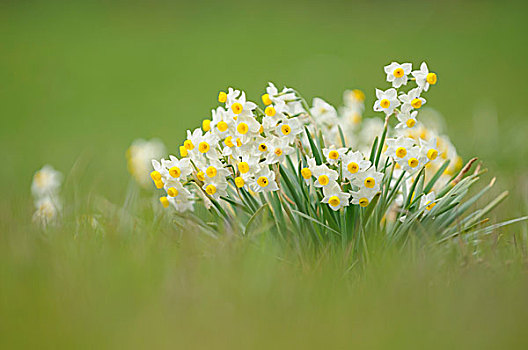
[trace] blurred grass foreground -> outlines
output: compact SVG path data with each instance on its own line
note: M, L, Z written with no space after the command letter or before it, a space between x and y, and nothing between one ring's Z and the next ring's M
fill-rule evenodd
M281 249L266 239L248 241L227 235L217 240L179 227L170 216L151 205L134 210L142 214L142 226L128 219L122 209L149 195L130 189L124 154L133 139L159 137L173 154L189 129L209 115L219 90L232 86L246 90L253 100L257 98L268 81L295 87L311 100L316 94L337 105L343 89L360 87L366 94L367 117L374 100L374 89L384 77L380 68L394 60L420 62L426 59L439 73L439 83L430 102L445 116L451 138L465 160L477 154L497 180L494 191L510 190L513 195L498 208L497 218L506 219L526 215L528 192L527 112L522 102L528 92L523 76L527 76L527 2L447 1L440 3L371 1L190 3L162 2L1 2L0 6L0 78L0 156L2 160L0 211L0 348L357 348L430 348L527 349L528 283L527 271L528 227L524 224L495 232L487 238L478 254L461 241L442 249L411 244L404 249L372 251L369 265L350 265L346 249L324 250L311 254ZM32 224L31 176L47 162L66 174L63 195L69 208L61 226L44 231ZM104 209L104 217L85 214L95 203Z

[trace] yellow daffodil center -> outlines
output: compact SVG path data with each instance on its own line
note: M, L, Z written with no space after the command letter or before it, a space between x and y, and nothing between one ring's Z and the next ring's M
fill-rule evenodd
M359 166L358 164L354 162L350 162L347 167L347 170L351 173L353 174L358 172L359 170Z
M285 124L281 126L281 131L283 134L284 135L289 135L291 132L291 127L288 125Z
M280 148L276 148L274 152L276 155L280 157L283 153L282 149Z
M319 184L323 185L321 186L326 186L329 182L329 177L326 175L320 175L318 178Z
M204 181L205 179L205 175L203 171L198 171L200 172L197 172L196 176L199 181Z
M430 211L436 204L437 203L432 202L434 203L427 204L426 209Z
M435 149L430 149L427 153L427 158L431 160L435 160L436 159L438 155L438 151Z
M207 153L209 151L210 147L210 146L207 142L203 141L199 143L199 148L198 148L201 153Z
M242 142L240 138L238 138L237 137L236 142L237 147L241 147L242 146Z
M380 102L380 106L383 108L389 108L390 106L390 101L387 99L382 99Z
M397 157L402 158L404 158L407 154L407 152L405 148L403 147L398 147L395 152Z
M331 196L329 199L328 204L334 207L335 207L339 206L340 202L340 200L338 196Z
M365 97L365 95L362 91L358 89L354 89L353 92L354 94L356 99L360 101L364 101Z
M243 107L241 103L235 102L231 107L233 113L238 114L242 113Z
M164 208L167 208L169 205L169 201L167 197L160 197L160 202Z
M393 75L397 78L399 78L403 77L404 73L404 70L400 67L401 68L397 68L393 71Z
M411 118L412 119L408 119L406 122L407 127L412 128L416 123L416 121L415 120Z
M163 188L164 184L162 180L157 180L159 181L155 181L155 185L157 189L159 189Z
M264 187L268 186L269 182L268 178L264 176L262 176L257 179L257 183L260 187Z
M170 197L174 197L178 196L179 192L178 191L175 187L170 187L167 191L167 192Z
M410 158L408 162L408 164L411 168L415 168L417 165L418 167L419 161L415 158Z
M152 171L150 174L151 177L153 181L159 181L161 180L161 176L160 172L156 171Z
M220 121L217 125L217 129L221 132L225 132L227 130L228 126L226 122L224 121Z
M265 108L265 114L268 116L273 117L276 113L276 111L274 107L273 106L269 106Z
M185 140L184 143L184 147L188 150L193 150L194 148L194 146L192 142L190 141L192 140Z
M186 157L188 156L188 152L186 147L184 146L180 146L179 149L181 158L182 157Z
M177 178L179 178L181 174L181 169L179 167L175 166L169 169L169 173L172 177Z
M416 109L419 109L422 105L422 101L418 98L416 98L411 101L411 106Z
M206 173L209 178L212 178L216 176L217 174L217 170L214 166L210 166L206 169Z
M434 73L428 73L426 77L426 80L429 84L434 85L436 84L437 80L437 75Z
M233 137L229 136L224 140L224 142L226 146L231 148L231 147L235 146L234 145L232 141L232 138Z
M262 152L266 152L267 150L267 145L265 143L261 143L260 145L259 143L258 150Z
M242 162L238 163L238 170L241 171L239 172L244 174L247 173L249 170L249 166L247 162Z
M375 185L375 179L371 177L367 177L364 181L365 187L369 188L373 188Z
M220 90L218 97L218 101L221 103L225 103L227 99L227 94L225 92L221 91Z
M265 93L267 94L263 94L261 98L263 103L267 106L271 104L272 102L269 96L269 94Z
M312 177L312 173L310 169L308 168L304 168L302 169L301 170L301 174L304 179L310 179Z
M236 177L234 181L235 181L235 185L239 188L243 187L245 184L245 182L243 178L241 177Z
M339 157L339 153L337 151L333 150L331 151L330 151L328 155L330 159L335 160L337 160Z
M202 129L206 132L210 130L210 125L211 121L207 119L206 119L202 121Z
M249 130L249 128L247 124L243 122L238 124L237 129L238 133L245 135Z
M368 206L369 202L370 201L366 198L362 198L360 199L359 200L359 204L361 207L365 207Z
M259 130L259 134L262 134L264 131L264 127L261 125L260 124Z
M206 186L206 193L210 195L214 195L215 194L217 190L215 186L212 184L210 184Z

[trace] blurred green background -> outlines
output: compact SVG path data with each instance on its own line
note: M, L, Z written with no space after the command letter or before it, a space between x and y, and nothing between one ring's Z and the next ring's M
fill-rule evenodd
M247 90L249 97L257 101L268 81L297 88L307 99L317 96L340 105L344 88L361 88L367 93L367 116L375 116L371 110L375 87L388 88L382 66L394 61L420 63L425 60L440 79L427 95L428 103L447 118L449 135L465 160L477 154L499 179L494 191L511 190L512 196L498 211L501 220L526 214L528 184L527 37L528 2L488 1L329 1L319 2L242 0L237 2L87 1L9 1L0 3L0 236L0 342L4 347L59 348L174 347L189 348L344 348L348 347L411 348L526 348L527 294L526 253L505 236L505 251L491 251L485 263L464 247L449 260L439 252L415 257L374 257L365 274L339 264L346 260L330 255L314 262L277 260L274 251L236 243L211 244L187 237L165 221L152 220L152 231L131 233L118 227L110 211L103 236L76 217L50 236L29 224L33 208L29 190L33 173L47 162L68 175L68 195L74 199L66 205L83 203L88 197L79 194L100 194L122 204L129 179L124 154L134 138L160 137L174 154L187 129L197 127L216 105L217 92L231 86Z
M257 101L268 81L295 87L308 98L320 96L335 104L340 104L343 89L361 87L367 94L367 116L375 115L371 110L375 87L387 88L382 67L392 61L409 61L418 66L424 59L439 75L439 82L428 95L428 105L440 111L447 119L449 134L465 160L476 154L500 176L502 188L518 187L526 181L528 150L525 136L528 130L526 105L528 67L526 63L528 27L525 22L528 6L526 2L446 1L439 2L339 1L312 2L247 0L235 2L89 1L45 2L21 1L3 2L0 6L0 78L0 111L1 117L0 142L2 201L14 202L29 196L29 186L33 172L48 162L67 174L77 160L83 160L83 180L99 193L114 197L123 195L127 180L124 152L134 138L160 137L174 154L187 129L197 127L216 105L217 92L230 86L244 89Z

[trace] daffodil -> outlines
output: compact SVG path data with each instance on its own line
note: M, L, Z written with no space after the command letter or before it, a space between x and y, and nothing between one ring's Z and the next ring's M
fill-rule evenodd
M406 94L399 95L399 100L403 103L401 107L402 113L408 113L412 110L421 108L426 102L424 98L420 96L421 92L421 88L415 88L411 90Z
M276 132L278 136L286 140L291 143L295 138L295 137L302 132L301 122L300 122L299 118L295 117L295 118L286 119L281 122L276 128Z
M387 148L385 152L386 155L391 157L398 162L403 162L408 159L411 148L415 145L415 141L411 138L404 136L400 136L396 138L390 138L386 140Z
M316 166L312 172L313 176L317 179L314 184L317 187L323 187L331 185L335 183L338 178L338 172L329 168L327 165L323 164L322 165Z
M421 197L420 202L420 209L424 208L425 209L424 213L427 213L432 210L432 209L436 204L436 197L435 192L431 192Z
M341 160L348 150L349 149L344 147L340 148L336 148L335 146L331 146L331 147L323 149L323 154L325 157L328 163L332 165L336 164Z
M353 184L360 188L365 188L372 191L379 191L384 174L376 171L374 167L372 167L364 171L359 172L353 179Z
M266 157L266 164L274 164L282 162L285 158L285 156L290 155L296 151L290 145L289 147L288 139L277 137L272 137L270 141L270 151Z
M264 167L254 174L254 179L250 186L251 190L257 193L262 192L267 192L276 191L279 189L277 184L275 180L275 173L267 167Z
M414 111L410 113L403 113L405 112L399 113L397 114L397 118L399 122L396 126L395 128L398 129L412 128L416 125L417 121L416 119L418 112Z
M412 70L412 64L408 63L400 64L396 62L392 62L392 63L384 67L384 70L387 75L387 81L392 83L393 88L398 88L403 85L407 85L408 77Z
M57 171L50 165L46 165L34 174L31 190L34 197L41 197L46 196L55 195L58 191L62 182L63 177L61 173Z
M373 107L374 111L382 111L387 115L391 115L398 106L400 106L400 102L397 97L397 92L395 88L391 88L385 91L376 88L376 95L377 99Z
M364 159L364 156L361 152L357 151L355 152L350 152L345 155L342 160L342 173L344 178L350 180L354 179L361 173L368 169L371 165L370 161Z
M370 189L365 187L361 187L358 191L351 191L352 199L351 203L363 207L367 207L371 202L374 197L377 193L379 191L372 189Z
M161 166L167 171L171 178L182 180L187 178L191 174L193 170L189 158L185 158L179 159L173 155L169 155L169 160L162 159Z
M434 161L439 155L439 153L436 138L433 138L427 141L423 139L420 139L420 155L424 162Z
M323 203L327 203L332 210L337 211L342 208L349 205L350 194L342 191L340 187L336 182L331 185L323 187L323 191L324 197L321 202Z
M429 71L427 64L423 62L420 67L420 70L416 70L411 73L416 80L416 85L417 83L418 87L424 91L428 91L430 85L435 85L437 81L437 75L434 73Z

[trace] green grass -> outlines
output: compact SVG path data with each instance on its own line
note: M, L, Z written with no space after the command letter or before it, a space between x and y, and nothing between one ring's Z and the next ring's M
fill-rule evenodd
M473 256L470 248L459 242L437 251L414 246L405 251L373 252L369 266L350 266L341 254L304 255L281 249L265 240L259 244L227 236L215 242L193 232L184 232L155 210L145 209L141 228L124 225L112 207L100 207L101 196L119 207L124 202L129 178L123 153L135 137L160 137L174 153L186 130L197 126L215 104L217 91L232 85L246 90L251 98L257 99L268 80L294 87L307 97L320 96L337 105L345 88L361 88L366 92L368 110L373 103L374 87L385 87L382 66L394 60L418 63L425 59L440 77L427 103L445 115L450 137L466 160L476 154L490 170L488 177L499 176L490 197L509 189L512 196L497 209L496 217L503 220L527 214L527 113L523 102L528 91L524 77L528 76L525 15L528 8L525 2L451 1L438 3L412 2L256 2L198 4L161 2L13 2L0 4L0 119L1 196L0 201L0 348L149 347L194 348L366 348L526 348L528 340L525 330L528 318L526 260L528 227L525 223L486 237L481 255ZM67 215L62 228L43 233L31 224L32 204L29 191L31 176L46 162L68 174L64 187ZM97 214L102 226L93 230L81 217Z

